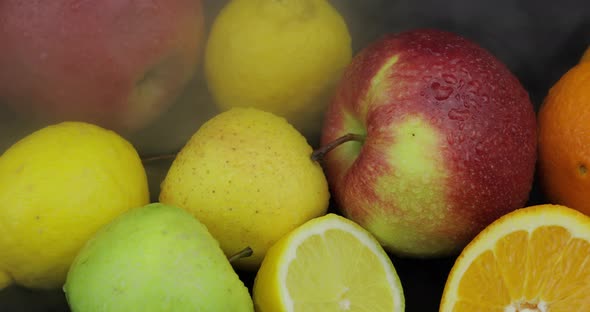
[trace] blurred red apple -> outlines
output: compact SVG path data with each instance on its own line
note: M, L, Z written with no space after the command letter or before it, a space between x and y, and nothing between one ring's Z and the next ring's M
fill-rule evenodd
M122 0L87 1L58 0L54 1L28 0L1 0L0 8L0 104L7 105L28 117L51 121L64 120L81 120L120 130L134 130L144 127L172 103L195 72L198 63L204 32L204 18L201 0L142 0L138 1Z
M388 251L401 256L432 257L455 254L484 227L500 216L526 204L532 185L536 156L536 123L534 110L527 93L509 69L482 47L453 33L429 29L418 29L396 34L391 34L373 43L357 54L348 68L335 94L327 112L321 140L322 147L313 154L316 159L324 157L324 165L334 199L344 215L360 224L372 232Z

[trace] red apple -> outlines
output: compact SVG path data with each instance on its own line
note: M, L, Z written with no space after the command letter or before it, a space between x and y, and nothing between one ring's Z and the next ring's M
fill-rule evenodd
M0 8L0 104L8 105L29 117L37 117L54 122L58 120L81 120L120 130L134 130L145 126L171 104L194 73L198 63L204 32L204 18L201 0L145 0L137 1L123 0L81 1L1 0Z
M477 44L453 33L430 29L418 29L396 34L390 34L374 42L356 55L346 72L329 106L322 131L321 146L312 157L322 159L335 202L344 215L368 229L390 253L411 257L435 257L455 254L484 227L500 216L525 204L532 186L536 157L536 126L535 113L527 92L505 65Z

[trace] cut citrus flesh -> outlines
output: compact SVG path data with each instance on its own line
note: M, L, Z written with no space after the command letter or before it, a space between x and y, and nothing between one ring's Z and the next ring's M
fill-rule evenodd
M543 312L590 311L590 217L566 206L548 204L527 207L508 213L491 224L473 239L464 249L452 268L446 283L440 306L440 312L454 311Z
M370 311L374 312L389 311L404 311L405 304L402 287L393 263L374 237L359 225L341 216L332 213L310 220L283 237L270 248L259 269L254 283L253 298L257 312L273 312L286 311L290 312Z

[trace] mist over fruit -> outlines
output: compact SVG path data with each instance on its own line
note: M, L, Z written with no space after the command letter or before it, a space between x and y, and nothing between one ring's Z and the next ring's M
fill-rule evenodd
M145 127L152 122L173 103L197 69L200 60L201 44L204 38L204 15L201 1L127 1L109 0L97 2L73 1L26 1L4 0L0 5L0 41L3 49L0 57L0 103L29 118L56 122L73 120L84 121L119 131L134 131Z

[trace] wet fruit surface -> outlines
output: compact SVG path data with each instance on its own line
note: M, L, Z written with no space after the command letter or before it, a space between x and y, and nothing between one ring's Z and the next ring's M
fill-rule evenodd
M383 37L359 53L348 68L328 110L322 140L326 144L347 133L361 130L366 135L361 147L342 146L326 156L326 169L336 202L346 215L366 226L394 253L425 256L443 255L455 252L486 225L508 211L524 206L532 185L536 154L536 127L535 114L527 93L515 76L490 53L473 43L454 34L435 30L422 29Z

